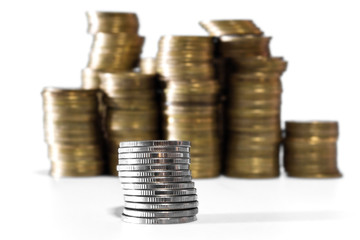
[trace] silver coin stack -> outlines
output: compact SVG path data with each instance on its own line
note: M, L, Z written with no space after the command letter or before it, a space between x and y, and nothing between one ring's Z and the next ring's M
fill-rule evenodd
M122 215L122 220L131 223L154 224L168 224L185 223L195 221L198 210L198 204L196 192L189 168L190 160L190 141L183 141L151 140L147 141L138 141L120 142L119 153L119 164L117 168L123 190L125 203Z

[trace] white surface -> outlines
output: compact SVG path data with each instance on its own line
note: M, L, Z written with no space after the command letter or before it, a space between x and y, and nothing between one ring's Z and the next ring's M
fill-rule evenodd
M359 239L359 174L360 164L358 150L360 129L359 118L359 76L360 34L358 27L360 20L358 1L230 1L226 0L218 1L187 0L179 1L114 1L42 1L0 1L0 62L1 80L0 109L1 159L0 175L1 193L0 218L1 222L0 239L120 239L142 237L149 239L168 238L169 234L175 238L228 239ZM170 226L149 226L124 224L114 214L114 210L122 205L121 186L116 178L93 178L54 180L44 174L49 166L46 156L46 147L43 141L41 100L40 91L45 86L66 86L71 87L80 85L80 71L86 64L91 39L86 33L86 20L84 11L92 10L137 11L141 23L140 33L147 37L143 56L155 56L158 38L165 34L206 34L198 25L198 20L234 18L253 19L268 36L273 36L271 47L274 56L284 56L289 62L289 67L283 78L284 92L283 97L282 120L316 119L335 120L340 121L339 167L346 177L336 180L306 180L283 178L273 180L238 180L225 178L196 181L199 194L200 208L199 220L195 223Z

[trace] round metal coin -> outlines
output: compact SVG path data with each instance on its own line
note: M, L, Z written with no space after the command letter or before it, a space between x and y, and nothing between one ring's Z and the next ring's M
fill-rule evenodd
M178 196L185 195L192 195L196 194L196 190L195 188L189 189L179 189L175 190L171 189L157 188L158 189L144 190L132 190L126 189L128 190L123 190L124 195L141 196L148 196L167 195L174 195Z
M190 164L190 159L188 158L157 158L139 159L126 159L122 158L120 159L119 160L119 165L134 165L139 164L143 165L152 164Z
M149 183L168 182L189 182L192 180L191 176L184 176L180 177L154 177L142 178L134 177L135 178L128 177L120 177L120 181L123 183Z
M147 153L121 153L118 155L119 159L129 159L136 158L134 159L149 158L188 158L190 157L190 153L171 152L151 152Z
M197 220L196 216L187 217L173 218L140 218L127 216L123 214L121 218L122 218L123 221L129 223L148 224L171 224L186 223L190 222L195 221Z
M118 174L119 177L170 177L187 176L191 176L191 174L190 170L186 170L184 171L120 171Z
M123 213L125 215L133 217L148 218L171 218L186 217L195 216L198 212L198 208L190 209L186 210L182 210L162 211L152 211L136 210L124 208Z
M161 165L118 165L117 167L117 171L154 171L165 170L163 171L172 170L176 170L174 171L183 170L187 170L189 169L189 165L187 164L175 164L163 165L159 164Z
M190 141L178 141L160 140L150 140L146 141L134 141L120 142L119 146L122 147L132 147L151 146L181 146L190 147Z
M180 183L122 183L121 185L123 189L142 190L146 190L151 189L151 190L160 188L161 189L167 189L171 190L176 189L189 189L194 188L195 185L194 182L182 182L184 183L178 182Z
M142 152L189 152L191 148L187 147L168 146L151 146L149 147L125 147L127 148L120 147L118 150L119 153L123 153Z
M153 202L157 203L168 202L183 202L196 201L197 199L197 195L192 195L176 196L158 195L154 197L150 196L132 196L124 195L124 200L127 202Z

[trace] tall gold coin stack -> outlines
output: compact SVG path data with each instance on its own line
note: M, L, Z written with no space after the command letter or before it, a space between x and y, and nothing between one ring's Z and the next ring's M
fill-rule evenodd
M199 23L210 35L219 37L218 52L220 58L225 60L226 64L225 96L226 100L226 115L225 119L226 137L226 151L225 174L232 177L253 178L270 178L279 176L279 145L281 141L280 116L281 94L282 90L280 76L286 68L286 62L281 58L270 57L269 43L271 38L263 36L263 32L250 20L221 20L203 22Z
M214 58L214 45L212 37L189 36L162 36L159 42L159 48L157 56L157 68L163 88L163 128L166 140L178 140L185 139L191 141L192 145L192 160L190 166L193 178L207 178L219 176L220 170L220 147L219 124L219 82L215 77L215 73L213 64Z
M313 178L327 178L342 177L337 167L337 150L338 128L338 123L329 121L297 122L288 121L286 124L286 137L284 141L284 163L287 174L292 177Z
M99 175L103 173L103 163L102 153L101 136L98 113L98 99L97 97L98 91L93 90L45 88L42 92L43 100L45 139L48 145L48 155L51 162L51 175L55 177L70 176L88 176Z
M122 73L104 73L100 74L101 82L100 87L104 94L104 102L107 107L105 119L105 127L106 137L109 168L111 174L117 176L118 173L116 167L118 163L118 146L120 141L158 139L159 137L159 131L158 114L159 116L158 103L156 97L156 80L155 75L130 72L124 72Z
M88 66L82 72L82 84L83 88L90 89L98 88L100 83L99 72L117 72L130 71L138 65L139 57L141 53L144 41L144 37L138 36L139 22L136 13L103 12L87 12L88 26L88 32L94 36L89 58Z

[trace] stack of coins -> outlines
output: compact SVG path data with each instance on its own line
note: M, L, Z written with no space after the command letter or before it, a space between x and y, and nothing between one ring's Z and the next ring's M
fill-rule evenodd
M140 61L140 72L146 74L156 74L156 59L154 58L142 58Z
M48 145L48 155L51 162L51 175L55 177L70 176L88 176L99 175L103 173L103 166L102 149L98 111L97 90L65 89L45 88L42 93L43 98L44 120L45 139Z
M131 223L156 224L166 224L185 223L195 221L198 210L198 205L196 192L189 168L190 158L190 142L184 141L148 140L150 141L141 141L121 142L119 149L119 159L118 172L122 185L124 196L125 204L122 216L123 221Z
M88 24L88 32L94 36L89 58L88 66L82 71L82 86L85 88L99 88L99 72L117 72L130 71L138 65L139 57L141 53L144 41L144 37L138 35L139 22L136 14L132 13L99 12L87 12Z
M189 36L163 36L159 42L159 48L157 56L157 70L163 86L163 128L165 139L171 140L188 139L192 142L192 155L191 170L194 178L206 178L219 176L220 170L220 144L219 121L219 97L220 85L215 76L215 71L213 63L214 57L214 43L212 37Z
M225 71L224 94L226 113L225 121L226 135L226 151L225 174L232 177L255 178L270 178L279 176L279 145L281 141L280 116L281 96L282 90L280 76L286 68L286 62L281 58L271 57L269 46L270 37L264 37L262 31L250 20L219 20L199 23L213 36L218 36L218 55L226 64Z
M296 122L288 121L286 124L286 137L284 141L284 163L287 174L292 177L315 178L327 178L340 177L341 175L337 167L337 151L338 127L338 123L336 122L325 121L303 122Z
M159 138L159 129L158 114L159 116L158 103L156 97L156 79L154 75L131 72L125 72L121 73L104 73L100 74L101 82L100 87L104 94L104 102L106 106L106 110L104 124L107 146L109 168L111 175L117 175L117 149L120 141L155 139Z

